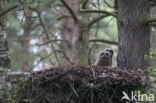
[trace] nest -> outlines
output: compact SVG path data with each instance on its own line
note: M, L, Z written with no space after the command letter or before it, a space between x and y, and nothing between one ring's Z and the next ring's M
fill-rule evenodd
M124 91L129 94L130 94L131 91L137 90L141 90L147 86L147 82L145 74L140 70L124 69L124 68L105 66L107 67L97 66L78 66L74 65L76 66L70 66L58 67L44 70L44 71L33 72L29 77L20 84L20 88L17 94L18 94L16 99L18 103L72 103L121 103L125 103L125 100L121 101L122 96L123 96L122 92Z

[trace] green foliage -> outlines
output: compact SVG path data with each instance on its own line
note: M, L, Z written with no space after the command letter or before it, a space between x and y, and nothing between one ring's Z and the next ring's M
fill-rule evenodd
M151 49L150 52L150 56L149 57L151 64L150 66L147 70L147 71L149 74L149 79L150 89L147 91L150 93L152 93L156 95L156 90L155 92L156 88L156 78L155 80L156 74L156 49Z
M152 63L152 62L156 60L156 50L155 49L151 49L150 51L150 55L148 56L149 55L145 55L145 58L151 61L151 66L149 67L147 71L148 73L153 72L155 71L156 67L154 63Z
M156 59L156 49L152 49L151 47L150 54L150 58L152 59Z
M149 67L147 71L148 73L152 72L155 67L154 66L150 66L152 67Z

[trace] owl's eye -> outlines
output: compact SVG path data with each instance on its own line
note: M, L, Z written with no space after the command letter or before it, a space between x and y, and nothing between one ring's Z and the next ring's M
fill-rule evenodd
M104 55L104 53L102 53L99 55Z
M110 50L111 53L113 53L113 50Z
M108 56L110 54L107 53L104 55Z
M109 52L112 54L113 54L113 50L109 49L105 50Z

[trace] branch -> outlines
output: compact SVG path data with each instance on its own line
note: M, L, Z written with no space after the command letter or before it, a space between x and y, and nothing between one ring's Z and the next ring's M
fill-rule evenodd
M152 3L154 4L151 4L151 7L156 7L156 3Z
M106 0L103 1L108 7L113 8L115 8L109 4Z
M156 3L156 0L148 0L154 3Z
M77 23L77 18L74 12L67 3L63 0L61 0L61 1L67 9L73 18L75 23Z
M156 27L156 24L152 24L154 23L150 24L150 26L155 27Z
M59 52L63 54L66 59L70 64L74 64L66 54L64 51L60 50L56 50L54 51Z
M49 54L47 56L39 58L41 59L35 64L37 65L33 65L31 68L31 70L37 66L44 60L51 56L53 53L51 53Z
M45 33L47 40L50 40L48 32L42 20L40 13L37 9L33 8L30 8L36 12L39 18L39 19L41 26L43 29ZM51 44L51 48L54 52L55 57L59 65L60 65L60 62L57 55L55 51L55 49L52 43Z
M14 5L14 6L8 8L0 13L0 17L3 16L14 9L18 7L18 5Z
M99 42L106 43L114 45L118 45L118 43L113 41L106 40L100 39L92 39L88 41L91 42Z
M82 5L82 9L86 9L86 6L89 0L85 0Z
M93 7L97 8L95 3L91 1L89 2Z
M111 12L103 10L91 10L87 9L89 10L86 9L85 10L81 10L78 12L83 13L102 13L110 15L116 18L117 18L117 15L115 13L117 12Z
M150 1L150 5L151 7L155 7L156 5L156 0L148 0Z
M156 22L156 18L152 18L148 20L145 20L145 24L152 23L152 22Z
M70 43L70 41L68 40L56 39L52 40L50 40L42 44L38 44L36 45L42 46L48 44L52 42L57 42L57 41Z
M94 24L104 18L110 15L105 14L107 15L103 14L105 15L102 15L98 17L93 19L88 25L89 28Z
M56 19L58 20L58 21L64 18L71 18L71 16L65 15L63 16L62 16Z

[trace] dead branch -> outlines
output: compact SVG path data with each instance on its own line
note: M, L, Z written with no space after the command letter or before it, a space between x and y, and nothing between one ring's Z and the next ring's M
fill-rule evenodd
M76 15L69 5L63 0L61 0L61 1L67 9L73 18L75 23L77 23L77 19Z
M114 17L117 18L117 15L115 13L117 12L112 11L114 12L110 12L105 10L96 10L84 9L86 10L81 10L78 12L83 13L101 13L109 15Z
M118 43L113 41L106 40L100 39L92 39L88 41L91 42L99 42L106 43L114 45L117 45L118 47Z
M14 6L8 8L0 13L0 17L5 15L9 12L13 10L18 7L18 5L14 5Z

